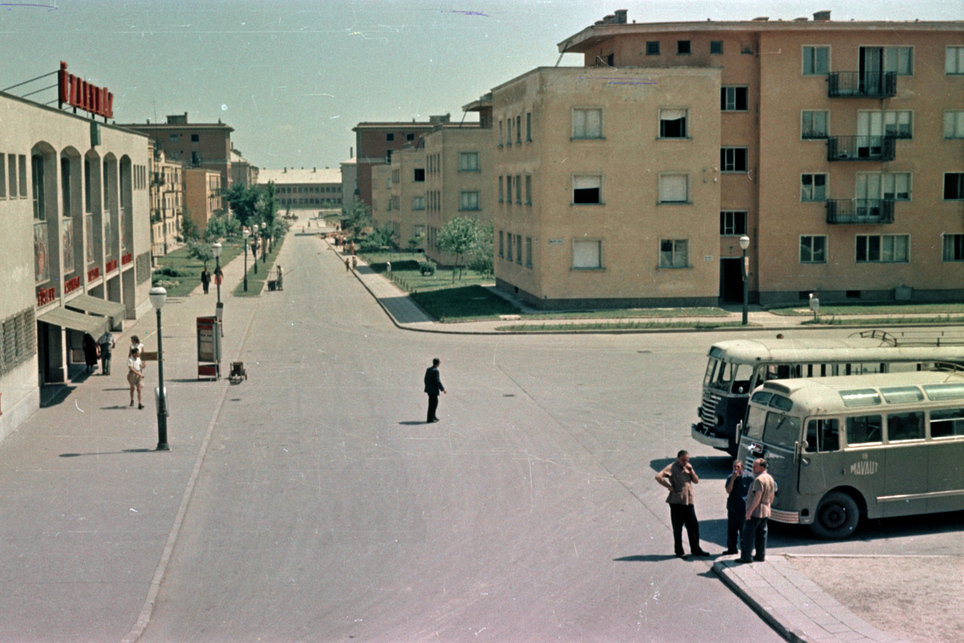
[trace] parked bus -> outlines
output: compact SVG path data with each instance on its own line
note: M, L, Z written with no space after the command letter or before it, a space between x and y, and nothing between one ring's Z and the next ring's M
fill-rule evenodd
M852 534L862 517L874 518L964 510L964 377L964 371L934 370L918 372L768 381L753 392L742 434L738 456L749 464L756 457L764 457L779 488L772 505L771 519L782 523L805 524L820 538L844 538Z
M964 364L964 345L956 344L936 335L919 338L900 338L877 330L844 339L743 339L718 342L710 348L702 388L702 402L698 410L700 421L691 427L691 436L697 441L736 455L738 438L736 427L745 417L750 392L766 381L776 379L854 375L883 372L916 371L941 363Z

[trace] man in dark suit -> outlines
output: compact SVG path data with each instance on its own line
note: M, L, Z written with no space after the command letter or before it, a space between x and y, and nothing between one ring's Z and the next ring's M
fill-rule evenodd
M436 416L438 404L438 397L440 392L444 393L445 389L441 382L438 367L441 361L437 358L433 358L432 366L426 370L424 378L425 391L428 395L429 401L426 423L431 423L440 421Z

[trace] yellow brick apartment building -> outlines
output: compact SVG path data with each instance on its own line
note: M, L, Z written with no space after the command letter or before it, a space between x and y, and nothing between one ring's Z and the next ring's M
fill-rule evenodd
M964 297L964 22L833 22L825 11L812 19L630 24L621 11L559 43L560 52L584 54L584 68L538 68L493 89L496 275L499 286L540 307L695 305L742 301L740 236L749 236L749 299L764 304L799 303L814 291L824 300L949 300Z

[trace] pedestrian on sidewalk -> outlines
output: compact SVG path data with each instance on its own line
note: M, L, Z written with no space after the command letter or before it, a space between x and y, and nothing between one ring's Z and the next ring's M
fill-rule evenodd
M674 550L676 557L685 558L682 542L682 528L686 527L691 553L695 557L710 555L700 547L699 526L695 511L692 485L700 482L691 464L688 452L680 449L675 460L656 475L655 481L669 490L666 502L670 505L671 519L674 541Z
M726 505L728 518L727 547L722 555L733 555L739 553L740 536L744 527L745 521L746 505L745 498L754 479L750 473L746 472L742 461L736 459L733 463L733 471L726 481L725 486L728 495Z
M282 291L283 289L283 268L279 265L277 267L277 290Z
M206 266L205 265L200 276L204 294L209 294L209 287L211 280L211 276Z
M755 479L752 483L746 499L745 525L742 536L742 553L739 562L750 563L755 545L755 554L751 561L764 562L765 556L768 527L768 519L771 514L771 506L775 493L775 482L767 471L768 465L766 460L761 457L753 461L753 472Z
M83 341L82 345L85 358L86 369L86 373L92 373L96 367L97 362L99 357L98 353L99 351L97 342L94 339L89 333L85 333L83 337Z
M131 343L129 350L129 357L133 355L134 351L136 350L141 353L143 353L144 347L137 335L132 335L130 339Z
M357 268L357 259L358 258L353 255L351 258L351 265L353 271Z
M214 275L214 279L217 286L220 286L223 282L223 274L220 266L217 266Z
M129 371L127 377L130 387L130 406L134 406L135 389L137 394L138 409L143 409L142 398L142 387L144 376L145 363L140 359L140 350L134 348L128 361L128 365Z
M351 266L350 262L350 258L346 257L345 260L346 271L350 271L350 266Z
M108 327L98 340L103 375L109 375L111 362L112 351L116 346L115 338Z
M431 423L438 422L437 414L438 400L440 392L445 393L445 389L441 382L438 368L440 364L440 358L433 358L432 366L427 369L424 376L424 392L427 394L429 399L426 423Z

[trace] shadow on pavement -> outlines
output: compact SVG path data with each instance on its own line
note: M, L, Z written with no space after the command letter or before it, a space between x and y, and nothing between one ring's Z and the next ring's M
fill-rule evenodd
M408 425L410 426L415 425L420 425L427 424L427 422L423 421L402 421L398 423L401 425Z
M647 555L632 555L613 559L613 562L659 562L676 558L676 556L671 554L667 555L663 554L651 554Z
M66 400L69 395L78 387L62 384L48 385L41 388L40 401L40 408L46 408L58 405Z
M87 456L117 455L129 453L152 453L156 451L153 449L125 449L125 450L114 452L102 452L80 453L66 453L60 454L60 458L69 458Z
M964 528L964 511L951 512L875 519L862 519L850 541L869 542L899 538L910 538L930 535L945 534L956 539ZM828 540L822 541L814 535L807 526L782 524L770 520L768 523L770 547L788 548L819 545L823 543L829 546L834 546L841 541Z

